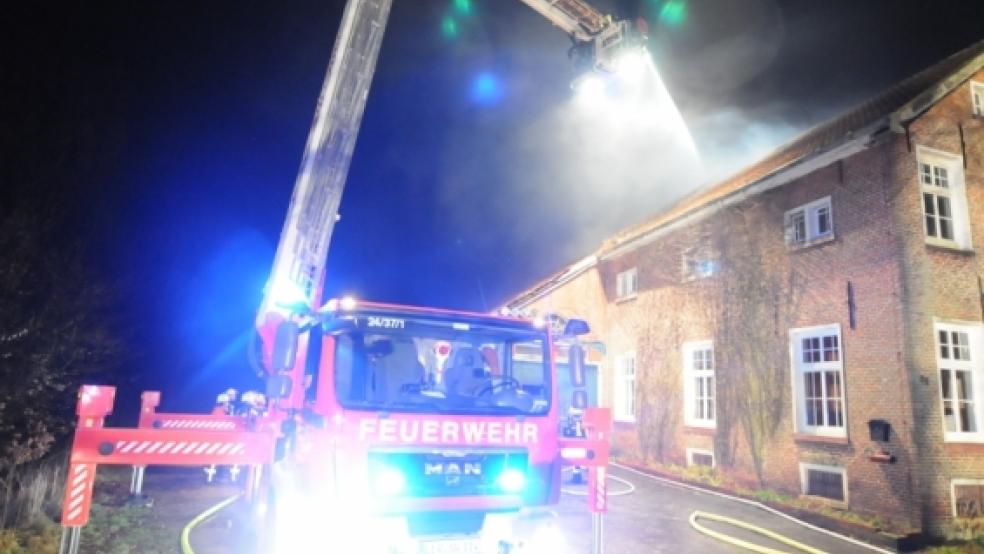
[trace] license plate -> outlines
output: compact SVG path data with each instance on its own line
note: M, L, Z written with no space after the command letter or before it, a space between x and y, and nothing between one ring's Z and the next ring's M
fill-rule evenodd
M420 554L482 554L481 543L480 539L451 539L447 540L421 541L420 545Z

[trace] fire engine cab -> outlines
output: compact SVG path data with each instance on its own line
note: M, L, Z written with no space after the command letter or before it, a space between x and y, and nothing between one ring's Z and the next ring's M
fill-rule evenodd
M582 321L570 320L558 336L544 321L348 301L332 302L306 325L309 364L304 376L306 406L297 425L286 425L285 448L270 477L273 491L263 511L276 552L305 552L326 540L321 531L331 526L330 542L338 551L425 552L458 552L543 551L545 540L556 546L558 535L541 521L533 535L516 530L539 516L530 509L556 503L560 495L562 418L558 411L555 351L581 352L573 340L588 329ZM295 334L284 332L275 351L285 356L283 365L289 365ZM583 382L582 376L573 375L572 382Z

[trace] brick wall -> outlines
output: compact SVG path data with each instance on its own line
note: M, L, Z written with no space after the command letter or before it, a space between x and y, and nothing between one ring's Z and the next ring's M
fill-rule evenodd
M925 524L934 533L947 533L953 525L950 484L952 478L984 478L984 444L944 443L942 421L939 373L936 360L936 338L934 332L934 318L980 323L983 316L978 278L984 274L984 259L978 253L984 246L984 119L971 116L970 84L965 83L932 107L909 127L909 140L900 139L894 146L893 184L896 195L896 228L903 248L904 270L903 275L906 344L905 359L913 378L910 382L916 426L915 439L920 456L916 471L922 486L921 503L926 507ZM927 245L924 238L916 158L917 146L925 146L965 157L965 187L974 252L963 252ZM984 82L983 70L974 77L979 82Z

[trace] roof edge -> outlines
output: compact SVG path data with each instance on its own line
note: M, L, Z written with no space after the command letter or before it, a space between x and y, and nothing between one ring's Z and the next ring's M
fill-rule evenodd
M621 242L599 256L600 260L608 260L645 245L673 230L713 214L724 208L738 203L751 197L785 185L792 181L866 149L871 143L878 131L888 129L888 118L882 118L871 130L858 137L837 143L826 149L794 161L761 178L751 182L745 186L666 222L641 234Z
M893 131L901 132L907 124L919 117L945 96L949 94L968 80L978 71L984 67L984 50L981 53L964 63L962 67L928 89L922 92L891 114L890 118ZM966 49L954 54L951 58L959 55L969 49L984 47L984 39Z
M524 308L561 286L569 282L597 265L599 259L596 253L587 256L544 279L522 293L505 305L511 308Z

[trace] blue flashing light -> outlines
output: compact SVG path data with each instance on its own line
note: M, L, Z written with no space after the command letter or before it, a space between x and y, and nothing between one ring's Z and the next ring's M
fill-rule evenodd
M386 467L379 470L374 481L375 490L379 495L386 496L396 496L404 492L407 484L405 475L401 470L391 467Z
M471 15L473 7L471 0L454 0L453 3L454 9L459 13L465 15Z
M442 34L447 39L453 39L457 37L459 33L459 27L455 19L450 16L446 16L442 19L441 26Z
M523 491L526 486L526 476L524 472L518 469L512 468L507 468L497 477L497 483L502 490L508 493L518 493Z
M489 72L482 72L473 79L471 87L471 96L473 101L477 103L486 105L498 102L503 97L503 87L501 82L498 77Z

